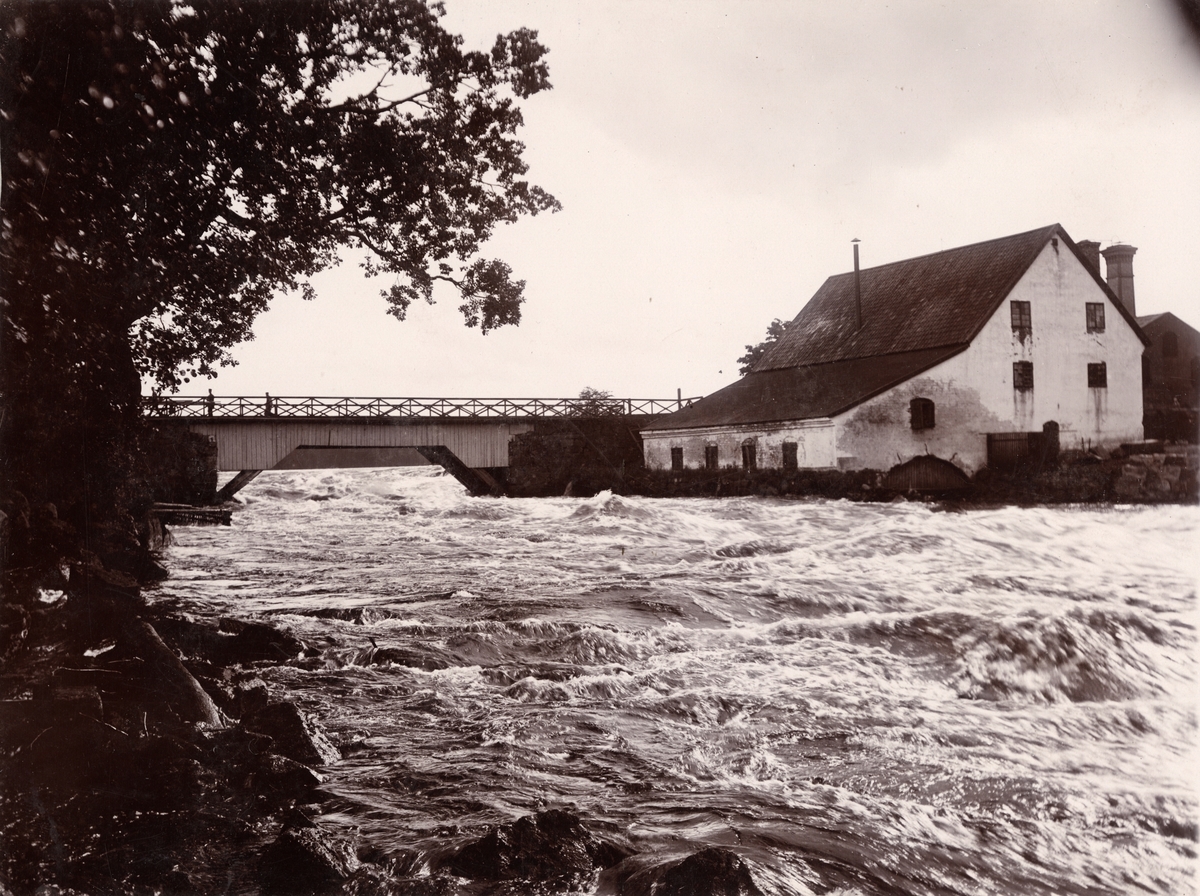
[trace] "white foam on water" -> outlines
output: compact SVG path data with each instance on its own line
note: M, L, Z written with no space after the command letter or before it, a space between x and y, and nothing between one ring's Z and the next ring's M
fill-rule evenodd
M1196 581L1192 569L1200 517L1197 507L1011 508L945 513L920 504L868 505L839 501L653 499L612 495L528 500L474 498L438 469L266 472L244 489L231 529L180 528L165 560L174 574L156 596L198 613L262 614L325 646L311 668L267 667L261 673L322 716L335 735L366 745L330 771L329 788L346 799L337 811L374 843L425 842L421 817L494 823L548 805L575 805L587 821L629 830L642 850L680 856L706 845L740 845L765 893L1067 893L1178 892L1192 887L1198 812L1189 773L1196 751ZM394 787L389 774L425 782ZM423 657L449 668L418 669Z

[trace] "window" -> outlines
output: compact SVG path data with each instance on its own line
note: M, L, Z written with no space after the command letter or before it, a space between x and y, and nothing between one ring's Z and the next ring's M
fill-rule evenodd
M1018 361L1013 363L1013 382L1014 388L1018 391L1031 391L1033 388L1033 366L1032 362L1026 361Z
M1087 366L1089 388L1107 388L1106 362L1100 362L1098 363L1089 363Z
M714 471L718 469L719 457L719 451L718 446L714 445L705 446L705 467L707 470Z
M798 444L794 442L784 442L782 445L782 464L784 470L794 470L798 469L798 461L797 457L798 449Z
M1087 332L1092 333L1105 331L1105 309L1103 303L1092 303L1086 303L1086 320Z
M1168 331L1163 334L1162 341L1162 356L1172 358L1178 356L1178 339L1176 334L1172 331Z
M1031 315L1031 306L1029 301L1020 301L1014 300L1010 302L1011 312L1012 330L1022 342L1031 335L1032 330Z
M934 428L935 424L935 406L933 401L925 398L914 398L910 403L911 428L916 431Z
M671 467L672 471L679 471L683 470L683 447L671 447Z
M752 470L756 469L756 445L752 442L748 442L741 445L742 453L743 467L747 470Z

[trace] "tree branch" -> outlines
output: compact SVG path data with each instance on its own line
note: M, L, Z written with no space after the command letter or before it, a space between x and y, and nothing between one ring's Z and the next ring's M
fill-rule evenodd
M375 89L353 100L333 106L325 107L319 107L315 110L322 113L333 113L344 112L375 117L406 103L414 101L420 97L434 91L435 87L431 86L406 97L377 107L363 108L359 104L367 98L375 95Z

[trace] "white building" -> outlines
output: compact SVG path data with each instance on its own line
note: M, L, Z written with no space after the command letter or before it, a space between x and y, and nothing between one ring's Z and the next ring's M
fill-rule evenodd
M1141 356L1146 342L1133 317L1099 275L1094 243L1080 249L1060 225L829 277L753 370L737 382L643 429L646 465L654 470L718 467L888 469L921 455L935 455L971 474L987 463L996 466L1038 442L1022 434L1057 430L1062 449L1110 446L1142 438Z

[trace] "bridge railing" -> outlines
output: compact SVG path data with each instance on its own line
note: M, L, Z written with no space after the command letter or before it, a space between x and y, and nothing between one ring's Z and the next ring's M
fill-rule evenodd
M588 418L633 415L656 416L670 413L690 405L697 398L652 399L603 397L583 398L384 398L264 396L158 396L145 399L145 414L157 418L312 418L499 419L560 417Z

